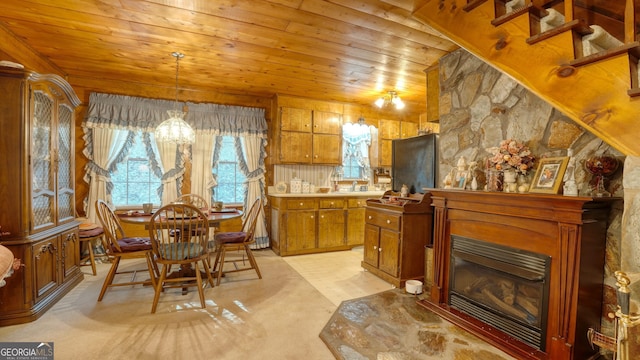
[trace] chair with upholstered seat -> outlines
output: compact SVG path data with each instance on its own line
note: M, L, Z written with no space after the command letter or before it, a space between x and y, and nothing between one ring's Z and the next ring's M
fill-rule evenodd
M209 253L208 246L209 229L208 224L208 216L195 206L182 203L171 203L160 208L152 215L149 226L149 233L156 262L162 265L159 278L155 287L155 293L151 312L155 313L161 292L168 288L178 288L197 287L199 294L202 308L206 307L205 303L202 277L199 266L200 263L212 288L215 284L211 276L211 272L208 262ZM178 269L175 273L171 273L171 265L178 265ZM181 233L183 236L174 236Z
M260 280L262 277L258 265L251 250L250 245L255 242L255 231L260 212L262 208L262 198L257 198L250 207L250 209L245 215L243 222L242 230L238 232L223 232L215 234L214 239L216 251L216 257L213 267L217 277L217 284L220 284L221 278L224 274L242 271L255 270ZM228 251L238 251L242 252L242 258L228 260L226 257ZM237 263L241 261L244 263L245 259L245 254L249 262L249 266L244 266L238 267ZM234 268L225 270L224 267L225 263L233 263Z
M104 247L104 229L96 224L81 224L79 230L79 238L81 246L81 252L82 250L82 244L86 244L88 254L86 256L82 256L80 260L80 266L91 265L93 275L96 276L97 274L95 256L93 248L95 240L100 240ZM89 260L89 264L85 263Z
M102 300L108 287L127 286L139 284L150 284L155 287L158 270L153 257L150 239L145 237L127 237L123 230L119 218L105 201L101 200L97 200L95 205L98 217L104 232L106 251L107 255L112 258L112 264L105 279L99 296L98 301ZM117 271L122 259L139 259L145 258L150 279L142 281L136 280L136 273L141 270ZM114 283L115 276L121 274L132 273L131 281Z

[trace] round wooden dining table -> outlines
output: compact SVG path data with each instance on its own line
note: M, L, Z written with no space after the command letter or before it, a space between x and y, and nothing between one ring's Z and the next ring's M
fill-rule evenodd
M229 208L227 209L223 209L219 211L211 210L208 213L208 221L210 227L217 227L222 222L235 219L242 216L243 212L240 210ZM135 211L130 214L126 212L125 213L117 212L119 219L123 222L133 224L145 225L145 228L148 228L152 214L152 213L147 214L140 211Z
M241 217L244 213L240 210L229 208L224 208L221 210L209 210L208 214L208 221L209 227L217 227L222 222L232 220ZM116 212L120 220L125 223L144 225L146 229L148 229L153 213L146 214L141 211L130 212L122 213ZM193 270L190 265L185 265L180 267L177 272L171 275L179 277L188 276L192 276ZM187 293L187 289L183 287L183 295Z

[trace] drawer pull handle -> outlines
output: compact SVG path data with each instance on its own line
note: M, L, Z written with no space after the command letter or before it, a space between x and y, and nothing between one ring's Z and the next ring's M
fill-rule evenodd
M333 206L334 204L334 202L331 202L330 205Z
M386 223L389 224L392 222L390 220L386 220Z
M302 202L298 205L303 206L303 203Z

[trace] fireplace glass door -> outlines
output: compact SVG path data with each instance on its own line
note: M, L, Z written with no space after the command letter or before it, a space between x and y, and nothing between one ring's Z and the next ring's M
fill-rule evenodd
M547 314L550 257L517 249L452 235L451 240L451 259L449 293L449 305L537 349L544 350L544 344Z

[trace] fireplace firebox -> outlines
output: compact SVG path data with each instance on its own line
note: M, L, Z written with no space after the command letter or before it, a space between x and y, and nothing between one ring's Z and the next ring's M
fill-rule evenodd
M418 303L457 325L473 333L518 359L571 360L595 359L599 352L589 345L586 334L590 327L598 328L602 320L606 234L610 208L619 198L574 197L544 194L521 194L443 189L428 189L434 209L433 234L432 261L425 280L429 285L429 295Z
M549 283L550 257L548 256L453 235L451 239L451 258L449 294L449 303L451 307L476 318L537 349L544 351Z

